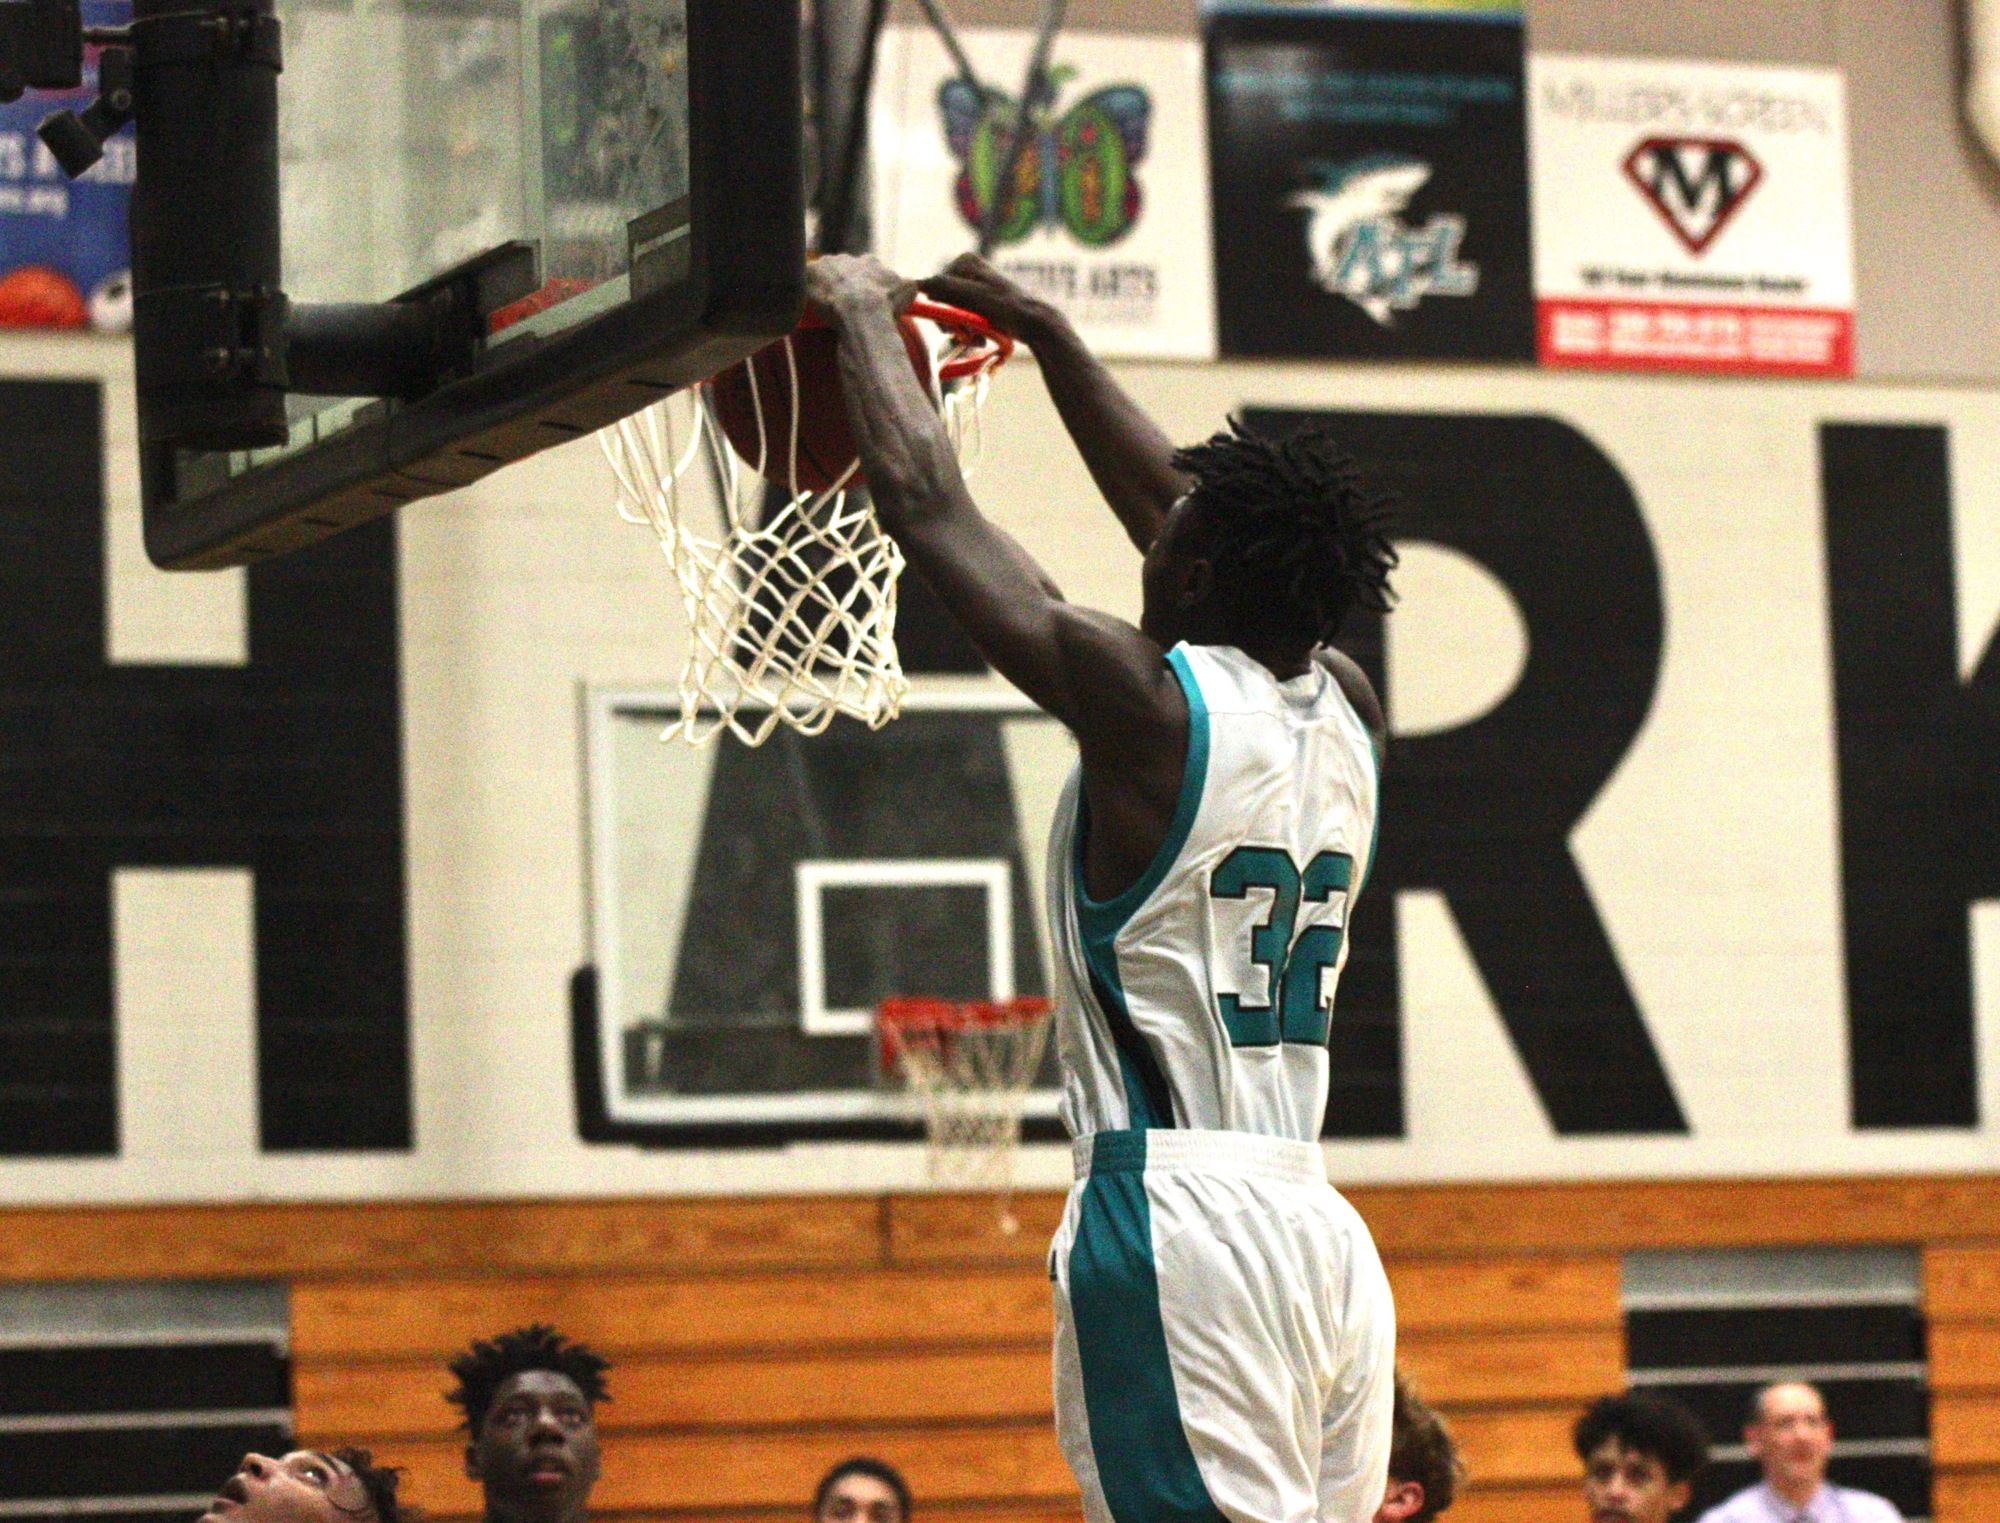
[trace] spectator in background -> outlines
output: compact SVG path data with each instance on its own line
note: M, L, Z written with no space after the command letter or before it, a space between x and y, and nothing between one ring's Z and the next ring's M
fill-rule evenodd
M1639 1392L1603 1397L1592 1403L1576 1424L1573 1439L1576 1453L1585 1466L1584 1495L1590 1523L1665 1523L1689 1502L1694 1482L1707 1462L1708 1438L1697 1418L1678 1402L1661 1395Z
M1419 1398L1400 1369L1396 1375L1388 1482L1382 1502L1371 1523L1428 1523L1451 1505L1464 1469L1449 1433L1438 1414Z
M870 1457L854 1457L835 1465L818 1484L813 1503L813 1523L908 1523L911 1512L911 1495L902 1475L887 1463Z
M219 1492L199 1523L405 1523L397 1497L397 1472L373 1465L367 1450L344 1448L325 1452L300 1450L276 1459L249 1453Z
M548 1325L535 1324L474 1344L449 1365L459 1384L446 1398L462 1410L467 1433L466 1472L483 1487L486 1523L581 1523L600 1468L600 1452L594 1417L596 1405L609 1397L604 1377L610 1363L583 1345L566 1340Z
M1902 1523L1894 1504L1871 1493L1830 1485L1825 1480L1834 1434L1821 1392L1804 1382L1780 1382L1763 1387L1753 1400L1744 1443L1762 1468L1764 1480L1705 1513L1701 1523Z

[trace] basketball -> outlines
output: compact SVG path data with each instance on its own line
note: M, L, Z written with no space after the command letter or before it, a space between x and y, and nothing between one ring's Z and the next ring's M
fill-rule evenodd
M88 310L83 296L74 283L57 271L33 265L19 268L0 278L0 327L81 327L88 322Z
M839 375L835 330L810 314L796 331L714 377L708 384L718 422L735 451L768 479L794 493L830 491L854 465L858 456ZM914 320L905 315L898 323L913 368L928 394L933 384L929 349ZM792 446L794 423L794 376L796 380L796 451ZM851 484L863 484L858 471Z

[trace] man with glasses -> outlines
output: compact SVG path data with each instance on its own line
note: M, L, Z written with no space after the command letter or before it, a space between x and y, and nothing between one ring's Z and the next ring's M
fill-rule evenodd
M1875 1494L1829 1484L1825 1477L1835 1435L1821 1392L1806 1382L1778 1382L1765 1387L1756 1395L1745 1431L1745 1445L1762 1468L1764 1479L1706 1513L1701 1523L1903 1523L1894 1504Z

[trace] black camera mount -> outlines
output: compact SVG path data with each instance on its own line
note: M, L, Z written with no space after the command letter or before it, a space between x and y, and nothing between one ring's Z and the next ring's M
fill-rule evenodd
M0 0L0 103L32 90L71 90L82 84L85 44L100 44L97 100L81 113L63 110L44 120L38 134L67 174L79 176L98 162L107 137L136 121L138 171L131 200L133 335L142 443L200 450L239 450L282 445L288 438L286 393L417 398L473 370L491 312L537 288L537 249L518 242L488 252L387 303L290 304L280 281L277 77L282 67L281 27L270 0L134 0L132 24L123 28L84 28L78 0Z

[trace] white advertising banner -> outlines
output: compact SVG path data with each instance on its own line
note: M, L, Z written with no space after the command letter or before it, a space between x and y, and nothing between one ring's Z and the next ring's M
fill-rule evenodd
M1005 272L1061 308L1096 351L1107 356L1209 358L1215 350L1207 147L1201 51L1195 39L1081 32L1062 35L1052 55L1053 96L1028 122L1016 196L998 226L992 257ZM991 205L1034 35L1026 30L969 28L960 33L978 83L967 82L929 29L894 27L885 30L878 59L871 122L874 245L887 263L914 276L932 272L978 243L981 219Z
M1547 365L1806 375L1852 374L1853 279L1843 79L1838 71L1731 64L1540 55L1529 58L1529 128L1539 356Z

